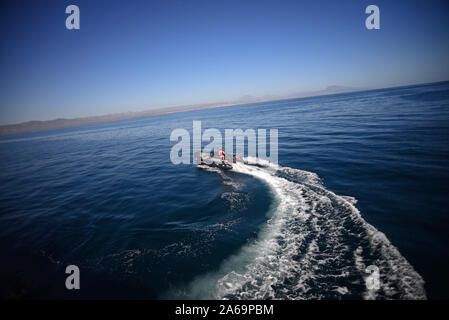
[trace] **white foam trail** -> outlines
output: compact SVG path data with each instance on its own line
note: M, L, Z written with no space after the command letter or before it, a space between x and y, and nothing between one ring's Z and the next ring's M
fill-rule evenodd
M318 176L311 172L269 164L257 162L258 166L254 166L237 163L232 166L234 171L253 176L267 183L276 198L271 211L271 218L259 233L257 239L241 248L240 252L224 261L218 271L197 278L185 289L174 293L176 297L193 298L234 299L338 299L344 297L372 299L425 299L424 281L408 262L389 241L386 236L364 220L354 205L356 200L352 197L340 196L324 188ZM367 265L376 265L380 271L380 290L367 290L365 283Z

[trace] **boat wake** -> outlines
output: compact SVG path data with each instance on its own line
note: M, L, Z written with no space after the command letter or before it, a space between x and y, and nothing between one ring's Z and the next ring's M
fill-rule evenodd
M218 270L198 277L185 288L170 291L170 297L201 299L394 299L426 299L424 280L389 241L384 234L364 220L355 206L355 198L337 195L324 187L319 177L315 173L259 162L255 165L235 163L232 170L239 173L250 175L263 181L269 186L274 198L269 220L259 232L257 238L242 247L238 253L225 260ZM367 271L368 265L379 269L379 286L371 287L366 284L370 275Z

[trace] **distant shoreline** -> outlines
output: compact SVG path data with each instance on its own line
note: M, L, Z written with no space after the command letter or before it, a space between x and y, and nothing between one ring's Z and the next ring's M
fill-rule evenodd
M0 136L3 136L22 133L34 132L50 130L68 127L88 125L98 123L108 122L131 119L168 114L192 111L241 105L268 101L283 100L279 98L272 99L266 99L237 102L206 104L202 105L190 106L170 107L163 109L158 109L136 112L130 112L97 116L75 118L67 119L63 118L59 119L38 121L38 120L24 122L16 124L2 125L0 127Z
M14 124L4 125L0 126L0 136L57 129L61 128L86 125L98 123L146 117L167 114L200 110L225 107L272 101L314 97L328 95L340 94L365 91L380 90L381 88L375 89L359 88L340 86L330 86L323 90L310 92L285 97L257 98L247 100L228 102L204 104L202 105L193 105L173 107L136 112L130 112L97 116L85 117L66 119L60 119L37 121L30 121ZM418 84L386 88L383 89L389 89L414 86L426 84ZM445 81L440 81L434 83L447 82Z

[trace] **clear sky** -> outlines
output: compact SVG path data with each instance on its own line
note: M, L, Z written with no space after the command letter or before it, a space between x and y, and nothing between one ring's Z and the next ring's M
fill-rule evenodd
M449 80L449 0L407 1L390 0L350 1L298 1L191 0L173 1L31 0L1 0L0 8L0 124L14 123L30 120L45 120L63 117L69 118L192 104L235 100L245 95L262 96L267 94L282 95L322 89L329 85L341 85L375 88ZM380 9L380 30L366 30L365 25L365 7L375 3ZM80 7L80 30L67 30L65 7L71 3Z

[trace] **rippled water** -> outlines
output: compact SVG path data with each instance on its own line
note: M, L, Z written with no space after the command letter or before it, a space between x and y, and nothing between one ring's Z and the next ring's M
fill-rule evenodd
M309 98L285 100L181 113L2 137L0 141L1 166L0 181L0 260L1 294L5 297L120 298L276 298L284 299L355 298L447 298L449 255L448 243L449 87L446 83ZM279 132L279 166L255 165L237 165L229 172L171 164L169 156L173 143L168 140L174 128L192 129L192 120L201 120L204 128L277 128ZM64 269L69 264L79 265L82 274L81 291L66 291ZM368 290L365 285L367 265L379 266L381 285L380 290Z

